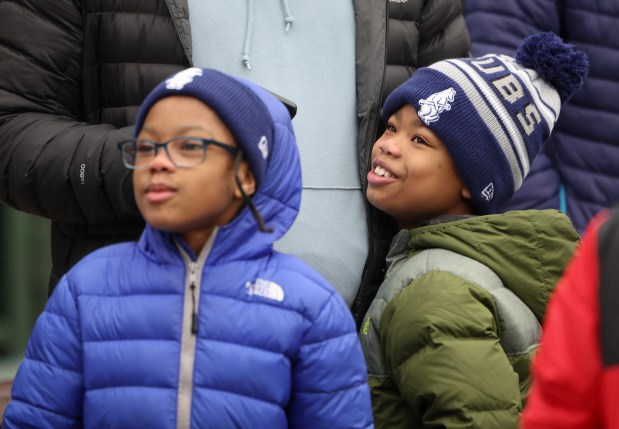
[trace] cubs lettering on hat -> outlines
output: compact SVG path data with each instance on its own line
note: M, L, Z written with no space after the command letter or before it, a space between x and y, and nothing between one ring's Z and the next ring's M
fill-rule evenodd
M449 151L472 196L473 205L479 214L497 212L513 195L519 189L542 145L549 137L559 115L561 106L580 89L588 74L588 61L585 53L564 42L552 32L530 35L517 50L515 58L492 54L477 58L463 58L440 61L428 67L418 69L411 78L393 91L384 102L383 115L385 121L406 103L415 107L419 118L438 135Z

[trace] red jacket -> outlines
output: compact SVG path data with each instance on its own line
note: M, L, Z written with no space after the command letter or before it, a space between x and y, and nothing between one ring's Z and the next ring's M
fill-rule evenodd
M580 247L551 297L544 322L540 348L533 364L533 383L522 418L522 428L529 429L619 428L619 365L612 357L609 348L619 348L618 330L609 324L602 329L601 320L608 321L601 316L600 308L609 309L616 315L619 311L619 299L600 301L600 273L605 272L600 263L600 228L611 219L609 210L594 217L585 233ZM619 238L619 228L604 228L604 234L613 234L612 240ZM616 276L613 282L604 282L603 290L617 283ZM615 258L603 257L619 262L616 253ZM602 312L607 316L616 317L608 312ZM601 341L607 339L604 348ZM615 221L619 213L614 213Z

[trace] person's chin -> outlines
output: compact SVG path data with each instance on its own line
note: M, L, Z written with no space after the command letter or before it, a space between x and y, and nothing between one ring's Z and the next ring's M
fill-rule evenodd
M383 209L384 204L379 195L376 194L378 193L369 189L367 190L366 196L368 200L369 203L374 207L382 211L384 211L384 207Z

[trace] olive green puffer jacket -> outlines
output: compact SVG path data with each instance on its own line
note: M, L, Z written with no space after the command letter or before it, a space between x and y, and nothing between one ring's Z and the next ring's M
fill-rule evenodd
M579 242L579 236L566 216L556 210L536 211L531 210L468 218L400 232L394 241L387 262L389 267L384 281L364 320L360 335L368 366L376 428L464 428L503 429L516 428L530 381L529 365L538 342L548 297Z

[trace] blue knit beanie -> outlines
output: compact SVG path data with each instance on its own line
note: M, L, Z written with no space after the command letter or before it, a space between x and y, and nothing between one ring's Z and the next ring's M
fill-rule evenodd
M529 36L517 50L515 59L508 56L492 54L477 58L465 58L440 61L428 67L418 69L411 78L393 91L383 105L383 117L385 121L405 104L410 104L415 108L420 119L439 137L450 153L462 178L471 192L473 206L478 214L496 213L520 187L542 145L548 138L558 118L561 105L580 89L588 73L588 60L584 53L565 43L551 32Z
M251 88L241 80L212 69L196 68L188 68L173 75L156 86L146 98L139 109L134 130L134 138L140 133L145 119L149 111L156 102L165 97L175 95L186 95L194 97L202 101L217 113L219 117L230 130L238 145L244 153L258 186L263 182L270 158L274 133L273 126L273 120L265 105Z

